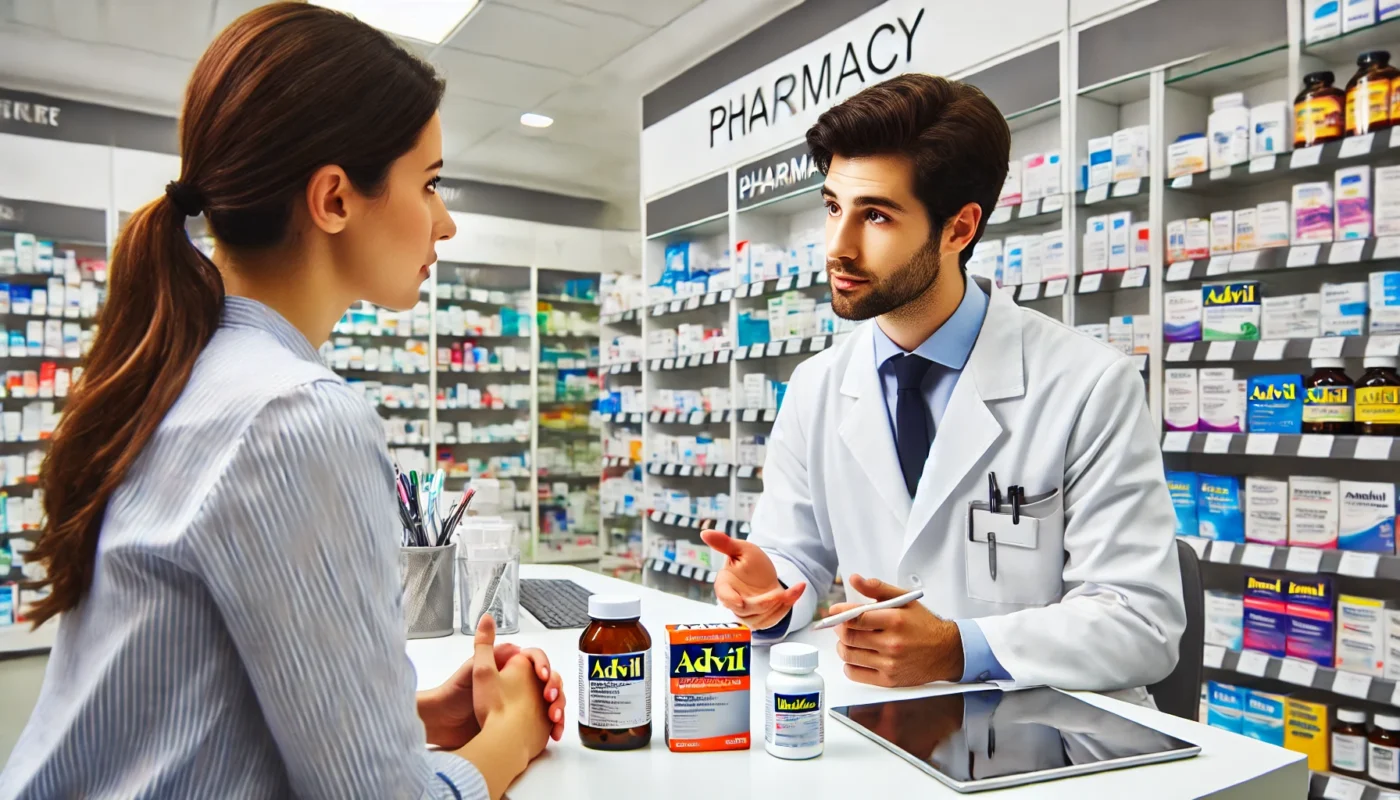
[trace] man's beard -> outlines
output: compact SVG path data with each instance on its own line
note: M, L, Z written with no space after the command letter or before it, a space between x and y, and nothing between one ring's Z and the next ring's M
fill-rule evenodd
M941 256L935 241L931 238L907 263L887 277L881 279L866 273L852 262L832 260L828 262L827 269L854 278L868 280L863 295L855 297L844 296L838 291L832 291L832 307L835 314L844 319L862 321L886 314L902 307L922 296L937 282L941 267Z

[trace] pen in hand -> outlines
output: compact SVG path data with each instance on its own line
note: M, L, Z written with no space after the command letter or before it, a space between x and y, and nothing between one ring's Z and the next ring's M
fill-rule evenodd
M923 589L917 589L893 599L862 605L834 615L824 618L813 625L811 630L820 630L830 628L856 618L868 611L903 607L922 598L924 594Z

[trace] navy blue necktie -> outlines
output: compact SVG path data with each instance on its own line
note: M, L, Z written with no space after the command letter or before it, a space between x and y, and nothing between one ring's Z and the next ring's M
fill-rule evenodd
M922 389L922 384L932 364L929 360L914 354L903 354L891 360L898 386L895 422L897 451L904 480L910 497L914 497L931 447L932 437L930 418L931 414Z

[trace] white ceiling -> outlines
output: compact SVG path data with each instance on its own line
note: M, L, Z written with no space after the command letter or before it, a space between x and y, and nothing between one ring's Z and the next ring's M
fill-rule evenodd
M635 224L639 179L640 97L801 0L483 0L466 23L444 46L411 45L419 54L431 59L448 80L444 106L446 174L608 200ZM213 36L238 15L261 4L261 0L0 0L0 84L165 114L177 114L184 85L194 63ZM522 127L517 120L523 111L543 112L557 120L551 128L539 130Z

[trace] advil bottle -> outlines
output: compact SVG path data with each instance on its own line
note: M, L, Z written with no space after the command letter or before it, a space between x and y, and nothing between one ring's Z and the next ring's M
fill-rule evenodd
M603 750L629 750L648 747L651 737L651 638L640 622L640 598L594 594L589 601L589 614L593 621L584 631L579 641L579 737L586 747Z

